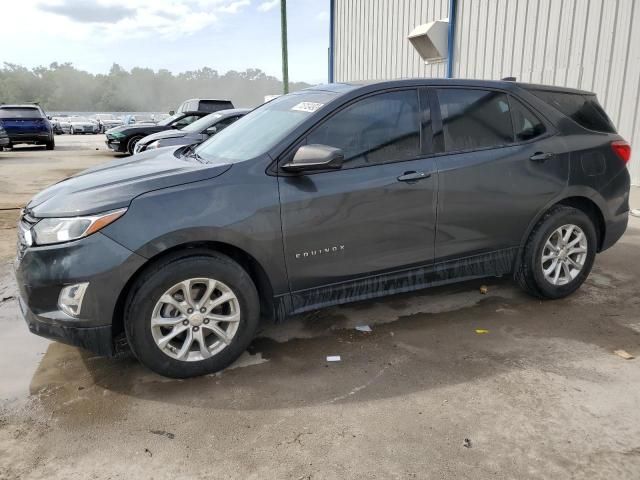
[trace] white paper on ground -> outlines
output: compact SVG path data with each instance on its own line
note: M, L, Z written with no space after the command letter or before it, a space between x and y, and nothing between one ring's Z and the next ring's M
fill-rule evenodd
M336 355L332 356L327 356L326 359L329 362L337 362L341 361L341 357L339 355Z

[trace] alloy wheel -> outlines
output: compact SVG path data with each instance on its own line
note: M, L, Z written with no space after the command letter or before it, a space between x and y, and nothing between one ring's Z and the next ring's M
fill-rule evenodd
M155 343L162 352L172 358L183 361L201 361L216 355L228 346L238 331L241 318L238 298L228 286L217 280L209 278L192 278L178 283L167 290L156 303L150 320L151 330Z
M587 257L588 247L587 237L581 228L576 225L568 224L560 227L553 231L547 240L543 248L541 260L543 274L546 280L553 285L558 286L565 285L574 280L583 269Z

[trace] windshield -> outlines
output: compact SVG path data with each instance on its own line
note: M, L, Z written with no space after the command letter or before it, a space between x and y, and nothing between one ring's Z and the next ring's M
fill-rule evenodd
M97 114L96 117L96 119L105 120L116 120L116 119L115 115L111 114Z
M321 108L335 98L335 94L327 92L303 92L305 93L292 94L279 97L257 108L199 146L196 150L197 155L210 162L220 159L224 161L239 161L251 159L265 153L283 139L313 113Z
M72 122L89 122L91 121L87 118L83 117L74 117L69 120Z
M194 122L188 125L180 130L191 133L199 133L208 128L212 125L215 124L218 119L222 117L222 114L217 113L213 113L201 118Z
M10 107L0 108L0 118L42 118L40 111L36 108L28 108L30 107L22 108Z
M158 125L163 126L168 126L177 119L178 119L184 116L182 113L177 113L173 115L166 118L158 123Z

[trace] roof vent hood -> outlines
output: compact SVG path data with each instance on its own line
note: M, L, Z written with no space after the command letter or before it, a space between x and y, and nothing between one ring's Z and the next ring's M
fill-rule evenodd
M443 19L434 21L423 24L414 28L407 38L426 63L433 63L443 61L448 55L448 38L449 22L447 17Z

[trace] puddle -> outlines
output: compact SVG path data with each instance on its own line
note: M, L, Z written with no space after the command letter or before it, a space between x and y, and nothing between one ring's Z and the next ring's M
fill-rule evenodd
M30 333L25 323L19 314L16 300L12 299L0 304L0 329L2 333L2 347L0 351L0 370L2 377L0 383L0 403L26 398L30 393L30 383L51 341Z

